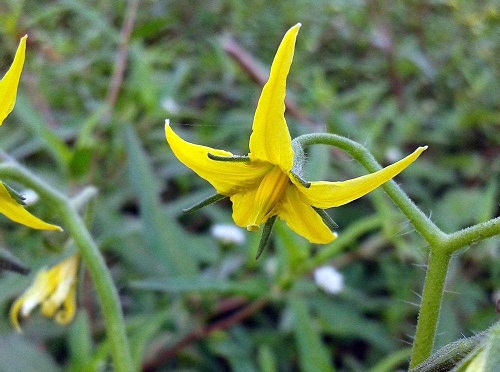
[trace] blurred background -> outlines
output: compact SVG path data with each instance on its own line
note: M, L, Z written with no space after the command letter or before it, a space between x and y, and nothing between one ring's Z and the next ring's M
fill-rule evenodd
M10 65L21 35L28 34L27 56L15 110L1 127L0 148L71 197L90 184L100 191L86 211L88 225L104 255L120 293L135 361L145 370L268 371L320 370L379 371L407 368L427 256L426 243L381 190L329 213L339 225L340 238L327 246L312 245L278 221L269 247L257 262L255 256L260 235L234 227L229 201L219 203L185 216L181 210L214 193L212 187L175 159L164 138L164 121L167 117L184 139L246 155L255 105L277 48L286 30L297 22L302 23L288 85L287 119L292 135L325 131L346 136L366 146L383 166L400 159L422 144L430 148L396 180L417 204L446 233L497 217L500 174L500 94L498 57L500 50L500 13L497 1L433 0L399 2L338 0L244 1L161 1L5 0L0 5L0 66L2 75ZM32 270L28 276L3 271L0 276L0 371L109 370L108 348L100 311L89 275L83 267L79 279L76 321L63 328L36 311L22 324L24 333L17 336L8 321L9 305L29 286L39 268L59 261L73 246L67 235L37 232L1 218L0 245ZM456 254L451 263L437 339L438 347L487 328L498 319L494 304L500 287L499 240L495 237ZM355 161L336 149L318 146L307 151L306 177L310 180L343 180L367 173ZM34 214L51 222L61 222L42 199L29 207Z

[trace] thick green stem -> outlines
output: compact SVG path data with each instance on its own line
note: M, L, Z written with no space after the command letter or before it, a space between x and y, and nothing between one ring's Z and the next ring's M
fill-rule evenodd
M24 168L17 164L2 164L0 168L0 180L9 179L22 184L36 191L44 201L52 205L58 212L63 222L63 226L72 237L91 275L101 306L107 329L107 334L110 341L115 371L130 371L133 365L129 345L126 335L124 318L121 309L118 294L103 258L75 208L67 197L47 184Z
M452 234L447 235L444 245L445 250L450 253L451 253L463 247L473 244L490 237L500 234L500 217L496 217L496 218L461 230Z
M428 265L422 297L422 301L418 318L416 333L413 345L410 368L414 368L428 358L432 351L443 294L447 271L451 255L446 253L440 253L436 254L431 251L429 257Z
M395 182L391 180L382 186L386 192L407 217L415 228L431 245L436 246L440 245L446 236L410 199L404 192ZM322 144L335 146L340 148L348 153L366 169L370 172L375 172L382 169L381 165L377 162L368 150L361 145L349 139L337 135L324 133L318 133L304 135L294 139L303 147L315 144Z
M413 346L411 361L411 366L414 367L430 356L434 342L441 304L446 276L451 254L461 248L500 233L500 217L465 229L451 234L445 234L414 204L406 194L395 182L391 180L382 186L394 203L399 207L422 237L430 244L430 252L427 272L422 297L422 303L419 314L416 334ZM335 146L347 152L370 172L376 172L382 168L367 149L361 145L349 139L334 134L320 133L300 136L293 141L293 147L301 149L309 145L320 144Z

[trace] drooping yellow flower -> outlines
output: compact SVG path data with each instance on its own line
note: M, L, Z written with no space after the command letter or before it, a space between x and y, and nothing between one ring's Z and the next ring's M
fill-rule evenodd
M166 126L166 138L173 152L180 161L210 183L220 195L230 197L233 205L233 219L238 226L245 227L250 231L256 230L274 216L284 220L290 228L313 243L327 244L337 237L324 222L318 211L328 208L344 205L368 193L394 177L413 162L428 147L421 147L405 158L377 172L343 182L315 182L305 183L292 173L294 154L292 143L284 115L285 108L286 80L292 62L297 34L301 25L297 24L286 33L279 47L271 67L270 76L262 91L255 114L250 139L248 157L234 157L232 153L186 142L173 131L167 119Z
M76 309L76 279L78 270L79 260L78 254L74 254L55 266L49 269L42 269L37 275L33 283L13 304L10 311L10 318L13 325L18 332L21 332L19 321L19 314L23 317L29 316L32 310L40 304L42 314L47 317L54 318L56 322L62 325L69 323L74 317Z
M13 109L15 104L18 86L25 58L26 40L28 36L24 36L21 40L19 45L13 62L11 66L4 76L0 81L0 126ZM14 221L35 229L50 230L63 230L58 226L49 224L34 216L24 209L12 196L5 186L0 181L0 212L10 219Z

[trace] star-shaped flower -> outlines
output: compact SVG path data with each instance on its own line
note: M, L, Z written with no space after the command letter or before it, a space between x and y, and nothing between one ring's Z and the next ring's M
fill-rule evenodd
M19 45L13 62L11 66L4 76L0 81L0 126L13 109L15 104L18 86L25 58L26 40L28 36L24 36L21 40ZM0 212L10 219L14 221L35 229L50 230L63 230L58 226L49 224L34 216L24 209L18 201L19 196L15 194L0 182Z
M69 323L74 317L76 309L76 280L79 263L79 255L75 254L49 269L42 269L37 275L33 283L13 304L10 311L10 318L13 325L19 333L21 330L19 320L19 312L22 317L27 317L35 307L41 304L41 310L43 315L47 317L54 318L56 322L63 325Z
M177 158L184 164L210 183L216 190L219 195L230 197L233 205L233 219L238 226L245 227L250 231L258 230L261 225L274 220L275 215L285 221L290 228L313 243L327 244L337 237L325 223L329 219L323 209L344 205L368 193L394 177L413 162L428 147L421 147L405 158L377 172L343 182L306 182L293 172L294 152L291 139L284 115L285 108L286 80L292 62L297 34L301 25L300 23L288 30L279 47L271 67L270 76L262 91L255 114L250 139L248 156L238 157L229 152L189 143L178 136L166 121L166 139Z

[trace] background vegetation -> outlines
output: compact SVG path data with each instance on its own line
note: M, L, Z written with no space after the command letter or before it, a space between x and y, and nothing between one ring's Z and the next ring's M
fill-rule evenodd
M6 0L0 6L0 71L7 70L20 37L29 34L26 62L16 108L1 128L0 148L70 196L92 184L100 191L88 210L88 222L119 288L135 360L147 370L195 370L276 371L334 367L345 371L406 369L416 320L427 252L424 242L381 190L354 203L329 211L339 226L340 239L326 246L312 246L281 223L276 224L271 246L257 262L254 258L260 235L245 232L244 244L224 244L210 233L214 224L232 223L230 203L220 203L186 216L180 210L213 193L211 187L175 159L164 138L164 120L169 117L173 126L191 141L246 154L255 104L260 92L258 71L267 71L283 34L293 23L303 22L288 83L288 97L297 106L286 116L293 136L318 130L341 134L366 145L383 165L393 162L423 144L430 148L397 179L407 193L447 233L498 216L498 185L500 178L500 103L499 64L500 15L496 1L437 0L393 2L295 0L291 1L140 1L62 1ZM1 218L0 244L33 270L27 278L11 272L0 273L0 370L80 370L84 366L104 367L108 359L102 319L89 277L83 269L78 291L80 309L73 324L63 328L36 313L23 324L24 335L16 336L7 319L12 300L28 286L39 267L59 261L65 251L75 249L64 234L36 232ZM437 342L437 347L483 330L498 320L494 305L499 296L498 238L492 238L454 256L450 269ZM342 180L363 174L361 167L339 151L317 147L308 153L308 179ZM334 265L344 276L345 289L338 295L328 294L315 285L311 272L320 265ZM58 218L42 200L29 209L46 220L58 223ZM249 65L237 61L243 50L254 58Z

